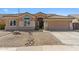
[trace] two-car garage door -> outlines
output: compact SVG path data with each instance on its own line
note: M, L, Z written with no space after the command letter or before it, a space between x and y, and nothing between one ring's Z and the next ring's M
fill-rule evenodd
M48 24L48 29L51 30L69 30L70 28L70 23L67 21L49 21Z

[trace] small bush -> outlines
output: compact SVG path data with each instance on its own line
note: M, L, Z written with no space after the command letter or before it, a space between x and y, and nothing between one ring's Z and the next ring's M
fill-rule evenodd
M4 30L5 28L5 24L0 24L0 30Z

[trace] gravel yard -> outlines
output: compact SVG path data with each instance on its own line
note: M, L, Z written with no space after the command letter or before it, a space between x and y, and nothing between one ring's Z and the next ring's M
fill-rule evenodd
M22 32L21 35L14 35L11 33L5 36L0 37L0 47L18 47L25 46L26 41L28 40L28 35L29 37L28 33L26 33Z
M10 34L12 32L0 31L0 37L3 36Z
M55 37L49 33L47 32L33 32L33 36L35 40L35 45L61 45L63 43L61 42L57 39L55 38L57 37Z
M32 43L31 41L30 43L27 42L29 41L33 40L34 41L33 46L47 45L61 45L62 43L49 33L47 32L19 32L22 34L18 35L15 35L11 32L0 31L0 47L26 47L26 44L28 43L28 44Z

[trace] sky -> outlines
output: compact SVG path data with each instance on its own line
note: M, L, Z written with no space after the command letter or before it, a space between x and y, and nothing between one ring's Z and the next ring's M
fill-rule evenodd
M65 15L75 14L79 14L79 8L0 8L0 14L12 14L21 13L28 12L34 14L40 12L42 12L48 14L52 14ZM19 9L19 13L18 11Z

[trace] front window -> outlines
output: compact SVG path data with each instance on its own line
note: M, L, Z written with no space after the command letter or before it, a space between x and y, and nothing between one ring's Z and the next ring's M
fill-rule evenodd
M13 23L15 27L16 24L16 21L14 19Z
M30 25L30 17L26 16L25 18L24 16L24 26Z
M16 20L11 20L10 22L10 26L16 26Z
M12 26L12 21L10 21L10 26Z

